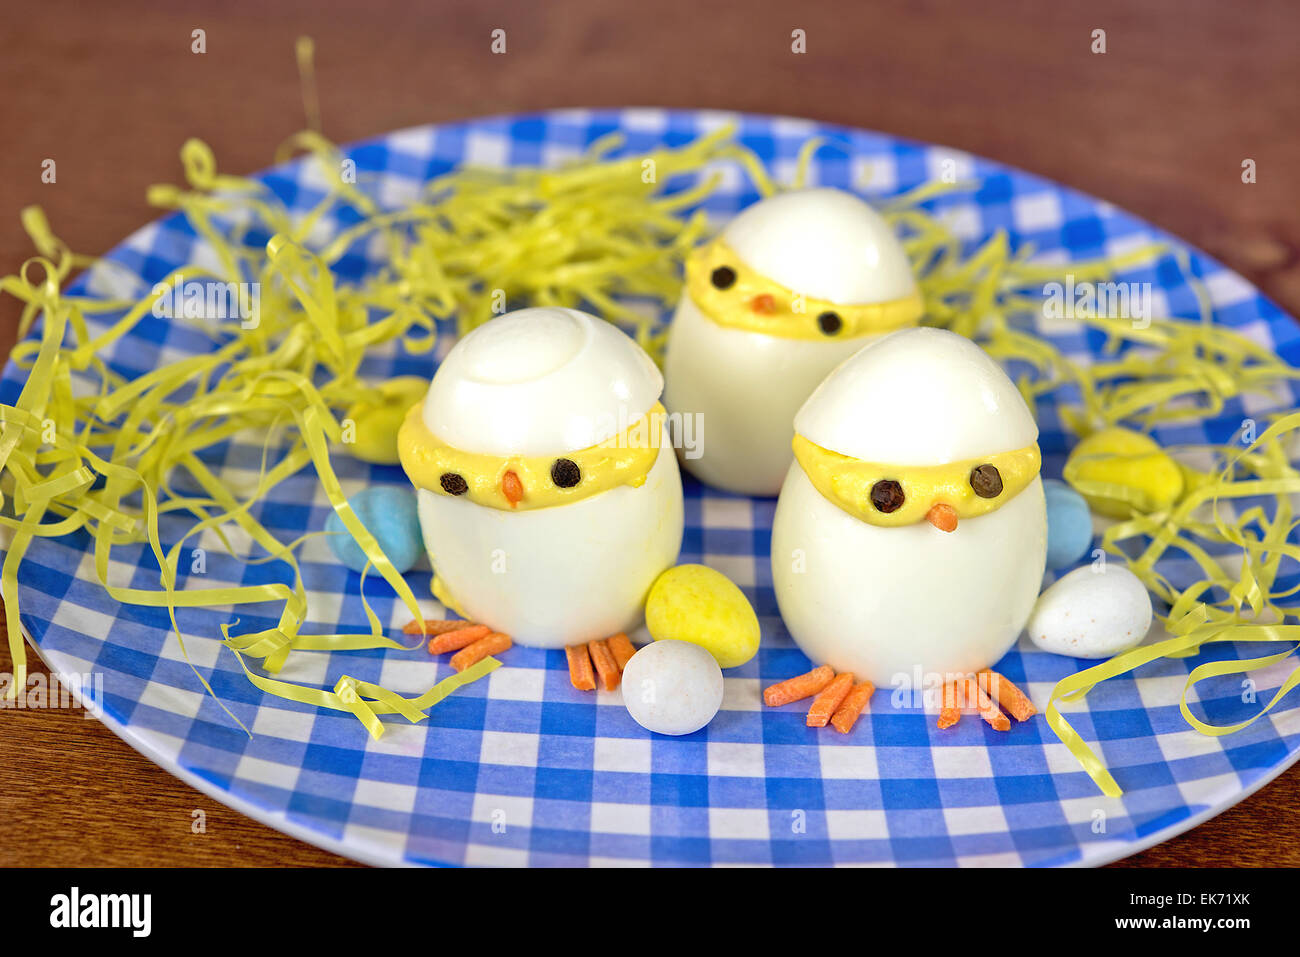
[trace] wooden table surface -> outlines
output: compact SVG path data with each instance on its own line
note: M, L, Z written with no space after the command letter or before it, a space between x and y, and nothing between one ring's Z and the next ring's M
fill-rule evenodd
M806 116L942 143L1019 166L1114 202L1206 249L1257 284L1292 313L1300 313L1300 60L1294 53L1300 7L1282 0L1239 6L1208 0L1100 0L1084 3L997 2L715 3L663 0L647 5L393 0L94 4L42 0L37 17L16 0L1 0L0 31L0 120L7 135L0 162L0 274L12 274L31 251L17 214L27 204L43 205L57 233L79 252L101 253L155 215L143 200L147 185L180 180L179 145L191 135L211 143L222 169L245 174L269 165L275 145L303 124L292 44L300 33L315 37L324 129L344 142L408 126L501 112L567 106L649 105L725 108ZM182 784L76 710L0 712L0 865L343 865L349 862L259 825ZM1125 862L1151 866L1300 865L1300 766L1218 818ZM0 301L0 349L12 344L18 310ZM489 52L491 30L506 30L507 54ZM790 52L795 29L806 31L806 54ZM46 158L57 161L56 183L40 181ZM1255 160L1257 182L1241 182L1245 159ZM206 53L191 52L195 29L205 30ZM1105 30L1106 53L1092 53L1094 30ZM205 832L193 833L197 810Z

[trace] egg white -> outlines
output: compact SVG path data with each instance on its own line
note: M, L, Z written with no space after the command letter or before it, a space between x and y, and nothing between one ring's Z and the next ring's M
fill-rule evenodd
M664 404L670 412L698 415L697 438L701 455L682 459L685 468L706 484L744 494L775 497L792 460L793 421L800 406L828 372L876 337L817 340L787 339L720 325L705 317L688 294L683 296L675 313L666 350Z
M684 292L670 328L665 363L665 404L669 411L702 416L703 438L700 457L683 459L684 467L704 482L736 493L776 496L792 459L793 417L827 372L879 336L817 340L775 337L721 325L706 317ZM721 237L748 267L798 294L842 304L888 302L912 295L917 290L909 262L891 227L863 199L842 190L820 188L782 192L747 207L726 226Z
M795 641L815 664L827 664L883 687L897 686L900 674L910 682L917 667L923 675L973 672L991 666L1014 645L1032 609L1041 584L1046 556L1046 509L1040 478L992 513L964 521L950 534L923 522L896 528L870 526L823 498L797 463L791 465L774 517L771 557L774 587L782 618Z
M820 446L862 460L900 465L940 465L1023 448L1037 441L1038 427L1024 399L1005 372L980 346L965 337L942 329L924 327L900 330L881 337L840 366L819 385L794 419L794 431Z
M663 378L653 361L631 338L607 322L575 309L541 307L520 310L495 318L466 335L448 352L432 381L423 407L424 423L441 441L463 451L500 455L542 455L590 447L623 430L652 407L663 390Z
M724 241L751 268L784 287L810 297L843 304L891 301L909 296L916 290L910 263L891 226L866 202L850 192L826 187L781 192L750 205L727 224L722 233Z
M511 636L520 644L555 649L632 630L641 620L644 600L654 579L677 560L683 533L683 507L680 477L675 456L666 439L642 486L620 486L570 504L516 513L478 505L466 499L419 490L418 507L423 536L434 568L468 618Z

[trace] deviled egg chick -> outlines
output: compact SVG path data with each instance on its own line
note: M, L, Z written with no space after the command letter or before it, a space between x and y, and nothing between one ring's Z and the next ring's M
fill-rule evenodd
M536 647L563 647L602 638L637 626L650 585L677 557L683 533L682 491L676 458L666 437L664 411L658 400L664 383L654 361L624 333L596 318L572 309L534 307L495 318L467 335L451 349L433 378L424 401L410 411L398 435L402 466L418 490L420 524L434 571L434 595L466 617Z
M687 260L685 289L670 328L665 361L665 403L673 413L697 415L698 457L684 456L685 467L707 484L735 492L758 495L777 495L790 463L794 415L816 386L837 364L883 333L917 323L923 307L906 255L889 225L863 200L842 190L819 188L780 193L753 204L731 221L717 238L697 249Z
M814 661L883 686L898 685L899 676L965 674L992 666L1015 643L1031 612L1045 570L1046 514L1035 420L1022 397L999 366L972 341L947 331L923 328L897 332L867 347L833 372L806 402L795 419L794 456L775 512L771 555L774 586L782 617L796 643Z

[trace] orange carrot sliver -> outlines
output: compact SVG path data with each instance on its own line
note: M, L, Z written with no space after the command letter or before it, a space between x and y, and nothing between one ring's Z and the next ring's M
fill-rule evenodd
M805 674L791 678L768 687L763 693L764 702L767 706L776 707L791 703L818 694L834 679L834 670L829 666L823 665Z
M513 644L510 637L501 633L492 632L461 649L452 657L450 662L453 669L459 672L463 671L489 655L499 654L509 649Z
M594 640L588 643L589 654L604 690L611 691L618 687L621 677L617 662L608 645L607 640Z
M874 685L869 681L864 681L853 686L839 707L832 716L830 722L840 733L845 734L850 732L875 690Z
M615 659L620 672L625 668L628 661L636 653L636 649L624 633L618 633L605 640Z
M810 727L824 727L842 704L853 686L853 675L847 672L836 676L816 697L807 715L806 725Z
M517 474L512 470L506 472L502 478L501 487L504 496L513 508L517 507L518 502L523 499L523 486Z
M1008 731L1010 727L1010 721L982 689L976 679L972 677L964 679L964 697L967 704L976 703L981 716L995 731Z
M572 684L577 690L595 690L596 685L590 656L587 646L583 645L567 646L565 650Z
M956 724L961 716L961 710L958 700L958 682L952 681L944 684L942 691L942 703L937 725L938 729L946 729Z
M1013 683L997 672L986 670L978 674L979 686L1016 720L1024 722L1037 713L1037 709L1029 698Z
M958 525L958 517L956 511L951 505L943 504L936 504L928 511L926 518L932 525L942 531L947 532L955 531Z
M417 619L406 624L402 630L406 635L418 635L423 634L430 637L472 626L473 622L462 620L423 620L423 632L421 626L421 620Z
M485 625L475 625L446 632L431 639L428 644L428 648L431 654L441 654L459 650L492 633L490 628Z

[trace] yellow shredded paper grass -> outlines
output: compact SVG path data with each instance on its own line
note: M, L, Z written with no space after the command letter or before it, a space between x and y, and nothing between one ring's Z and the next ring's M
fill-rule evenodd
M366 350L395 340L412 353L432 349L439 319L453 320L461 334L501 312L501 302L586 306L629 328L651 353L660 352L665 332L637 299L662 309L678 298L683 257L707 234L699 203L717 184L716 163L737 162L765 195L777 189L759 162L724 129L679 149L613 159L620 137L605 137L580 161L555 169L459 170L429 182L417 203L384 212L346 177L341 151L313 129L291 138L282 157L306 149L331 182L327 196L297 219L255 180L219 174L208 146L191 139L182 150L187 185L152 187L151 203L182 212L215 254L216 269L187 264L167 278L261 283L260 323L245 329L236 319L214 329L212 352L176 360L128 382L110 371L103 354L152 311L157 292L126 302L64 294L71 273L95 261L69 252L35 208L22 217L38 253L0 287L23 303L22 335L42 316L41 336L22 341L12 355L29 376L16 404L0 407L0 463L8 509L0 520L13 534L1 575L18 687L25 683L25 658L18 621L17 569L31 540L87 529L93 539L96 576L120 602L166 608L179 638L175 608L280 603L277 627L240 635L222 630L250 681L271 695L353 713L377 736L382 714L418 721L446 694L498 666L491 658L412 699L345 676L330 691L273 678L291 653L405 646L388 638L367 604L368 634L302 634L308 604L294 553L301 541L282 542L253 516L254 506L275 484L308 467L376 570L418 618L414 595L347 504L329 459L340 441L342 409L379 398L378 386L357 377ZM1078 280L1101 280L1169 251L1187 266L1182 252L1152 245L1112 259L1049 267L1031 263L1032 248L1013 250L1001 231L971 252L923 203L974 184L929 184L894 200L881 210L903 239L926 302L927 321L975 338L995 357L1023 370L1017 381L1030 404L1054 392L1066 425L1080 435L1121 422L1140 429L1214 415L1234 395L1268 391L1298 374L1267 349L1211 321L1208 300L1194 279L1203 313L1195 319L1078 319L1108 335L1106 355L1090 365L1075 362L1010 318L1042 309L1044 284L1069 272ZM1280 415L1248 445L1174 450L1215 461L1166 511L1135 514L1107 530L1102 546L1123 560L1171 610L1160 618L1173 638L1128 652L1060 682L1046 711L1049 724L1107 795L1121 793L1113 778L1057 709L1107 679L1163 657L1192 654L1204 644L1223 641L1300 642L1300 626L1285 623L1296 594L1275 585L1283 559L1299 560L1290 496L1300 491L1300 478L1284 447L1300 416ZM219 535L232 524L293 573L293 584L177 590L177 565L183 543L207 530ZM240 499L202 461L203 450L238 435L257 437L265 451L255 491ZM161 569L158 589L124 588L108 579L114 546L145 543ZM382 242L385 265L356 284L339 282L332 268L359 240ZM1155 562L1171 550L1191 557L1205 578L1181 591L1160 577ZM1264 667L1293 652L1199 666L1187 681ZM169 545L159 540L158 517L176 512L194 518L188 533ZM339 206L356 211L357 223L312 240ZM1211 558L1208 543L1239 551L1235 572ZM1184 691L1181 707L1191 726L1208 735L1238 730L1208 726L1191 714ZM819 140L801 150L795 185L804 181ZM680 175L694 176L695 186L669 193L661 185ZM251 221L273 237L265 244L245 242ZM121 312L107 328L92 333L88 319ZM1247 497L1266 501L1237 514L1226 503ZM1300 681L1299 669L1283 685L1261 715ZM97 383L95 390L74 389L73 375ZM1138 542L1134 558L1120 547Z
M308 608L295 551L301 541L283 542L254 516L255 507L276 484L310 466L342 522L415 618L422 618L412 591L350 508L331 464L331 449L343 447L342 411L361 403L380 403L382 383L368 383L357 374L368 349L396 341L413 354L433 349L439 319L452 319L461 334L500 311L499 299L561 305L591 304L631 328L645 347L655 350L654 320L627 302L646 297L662 308L679 293L681 260L704 232L704 215L679 216L713 190L718 178L705 176L691 189L666 195L659 183L741 153L725 130L677 149L624 159L605 159L620 139L607 136L581 161L560 169L462 170L428 183L425 198L395 213L383 213L347 176L338 148L310 130L289 140L288 151L307 150L333 184L320 204L297 219L256 180L220 174L209 147L192 139L180 151L187 184L150 188L150 203L182 212L213 253L216 269L192 262L175 270L138 300L121 301L69 295L63 289L73 272L96 261L70 252L34 207L22 219L38 253L0 287L23 303L19 343L12 356L28 377L17 403L0 407L0 489L10 507L0 520L12 533L1 576L16 679L10 694L26 683L26 658L19 625L17 570L32 540L87 529L94 542L95 575L108 593L122 603L166 609L184 654L185 637L176 621L176 608L280 604L276 627L236 635L228 623L221 631L249 680L264 691L291 700L354 713L376 737L383 731L378 715L397 714L415 722L448 693L498 666L491 658L412 700L346 676L330 691L276 679L291 652L408 647L389 638L362 595L370 629L366 634L303 634ZM257 283L260 305L255 322L205 320L213 351L168 362L128 382L113 372L104 357L183 282ZM292 569L293 584L177 589L178 566L185 543L210 530L233 552L223 530L234 525L267 555ZM203 461L203 451L237 436L252 437L264 448L256 489L240 499ZM147 545L160 569L158 588L124 587L109 580L110 556L115 545ZM378 237L388 250L383 269L360 283L339 283L331 267L358 242ZM348 206L362 217L357 224L309 243L336 209ZM194 524L175 542L160 541L159 517L189 514ZM272 234L264 245L244 241L254 225ZM86 320L121 313L104 328ZM41 318L40 337L24 338Z

